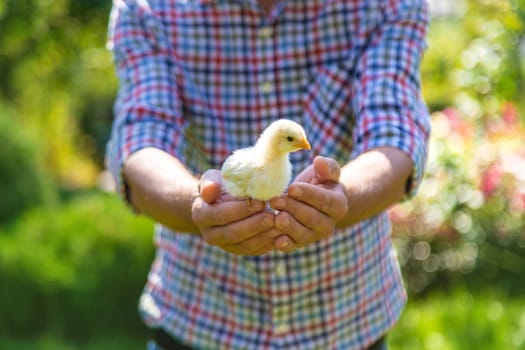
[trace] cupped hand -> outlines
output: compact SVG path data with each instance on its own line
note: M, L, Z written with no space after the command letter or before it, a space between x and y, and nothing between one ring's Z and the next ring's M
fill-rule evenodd
M270 200L271 207L279 211L275 219L276 227L286 233L278 236L274 242L275 248L284 252L291 252L296 249L328 237L335 231L336 223L346 215L348 208L348 201L343 186L339 183L340 167L334 159L319 156L314 159L314 163L300 173L290 186L287 194Z
M233 198L222 191L222 177L219 170L208 170L201 177L198 194L193 201L192 210L192 219L199 229L203 238L208 244L217 246L233 254L254 256L266 254L274 249L274 241L281 233L275 226L275 214L265 211L265 202L253 200L241 200Z

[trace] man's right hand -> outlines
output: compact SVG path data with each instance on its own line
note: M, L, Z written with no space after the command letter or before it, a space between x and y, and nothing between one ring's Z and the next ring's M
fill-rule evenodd
M265 211L265 203L261 201L234 198L222 192L222 177L219 170L207 170L200 179L198 193L193 201L192 208L192 217L195 224L200 230L202 237L208 244L220 247L233 254L254 256L266 254L274 249L274 239L283 233L275 227L275 214Z

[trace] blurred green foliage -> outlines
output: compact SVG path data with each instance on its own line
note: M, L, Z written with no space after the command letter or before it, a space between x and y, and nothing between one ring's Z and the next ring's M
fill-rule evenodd
M151 240L152 222L133 216L115 196L92 190L102 169L104 148L112 120L112 105L117 85L110 54L105 48L107 22L111 2L102 0L0 0L0 57L0 235L0 348L35 349L121 349L142 348L145 335L135 309L153 254ZM525 0L457 0L458 10L444 17L434 18L429 33L429 47L422 65L423 93L434 115L428 172L417 198L392 210L399 257L412 301L390 341L393 349L507 349L524 345L523 298L519 297L525 278L525 188L524 167L525 73Z
M520 112L520 116L525 120L525 101L522 97L525 90L525 0L457 0L459 4L465 3L464 10L457 11L443 18L434 18L431 24L428 40L429 44L422 67L423 91L427 102L433 112L451 106L457 107L469 118L489 118L499 114L502 104L508 101L513 101Z
M16 218L19 213L39 205L52 205L55 189L51 180L43 167L38 145L33 135L24 128L23 124L13 117L13 111L9 111L0 101L0 138L1 142L0 163L0 191L1 195L0 206L0 225Z
M109 1L38 0L3 0L0 7L0 42L0 102L16 112L9 117L19 119L25 128L33 132L43 155L48 172L62 185L75 188L92 185L103 162L103 149L112 119L111 106L116 88L116 80L113 70L110 53L104 48L110 3Z
M436 288L451 288L461 283L479 286L497 283L513 294L520 294L525 278L525 180L523 173L525 166L525 102L522 97L525 81L525 1L488 0L468 2L460 20L453 18L437 19L432 23L429 38L429 47L422 70L426 98L434 112L432 116L433 131L431 137L427 170L418 197L391 210L399 256L410 293L414 296Z
M525 349L525 298L510 298L493 291L491 287L482 291L478 290L472 294L474 288L470 291L461 288L451 293L435 293L424 300L409 301L408 306L398 325L389 336L389 344L393 350L465 350L469 349L484 350L507 349Z
M52 208L41 208L26 212L17 222L0 230L0 274L2 283L0 290L0 336L25 337L46 333L77 341L86 341L93 337L115 332L144 333L136 309L137 301L153 257L152 236L153 225L151 221L130 215L128 210L115 196L97 192L81 194L75 198Z
M127 334L116 334L114 333L108 336L96 336L84 342L80 342L69 341L61 337L45 334L35 338L16 338L2 339L0 336L0 349L31 350L119 350L144 350L146 347L146 338L144 334L139 335L126 333Z
M517 119L515 108L509 108L513 115L503 116L486 124L482 122L466 118L457 109L449 108L433 114L433 132L431 138L427 171L418 196L411 201L395 207L391 210L399 256L412 296L429 289L455 286L461 282L482 286L498 283L514 294L521 294L525 277L525 177L523 171L525 167L525 126ZM505 108L504 113L511 113Z

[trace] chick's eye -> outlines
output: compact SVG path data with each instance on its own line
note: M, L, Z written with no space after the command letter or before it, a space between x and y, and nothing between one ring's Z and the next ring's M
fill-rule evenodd
M287 139L288 142L293 142L294 141L294 137L290 136L288 136Z

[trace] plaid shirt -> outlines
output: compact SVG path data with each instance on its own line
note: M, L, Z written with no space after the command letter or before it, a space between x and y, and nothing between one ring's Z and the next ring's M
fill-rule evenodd
M429 123L428 112L420 96L419 64L424 50L428 18L427 3L423 0L281 0L269 14L253 0L115 0L110 23L109 45L113 52L121 85L115 107L116 116L108 149L108 162L119 183L122 163L132 153L144 147L157 147L173 154L198 175L208 168L218 168L233 150L253 144L266 125L281 117L295 120L304 126L313 151L293 153L291 158L296 174L311 163L315 155L329 156L344 164L367 150L380 146L396 147L411 156L414 166L410 194L414 193L422 177L425 162ZM391 226L385 212L349 228L338 230L330 238L286 254L275 252L259 257L236 256L205 243L199 236L175 233L159 225L154 236L157 254L140 301L140 310L148 326L162 328L180 341L204 349L360 349L368 346L388 331L398 319L405 303L406 295L390 236Z

